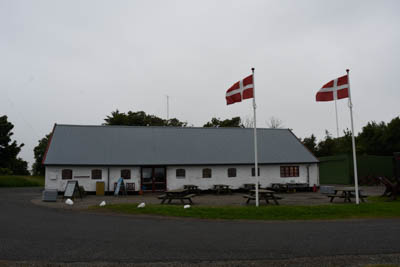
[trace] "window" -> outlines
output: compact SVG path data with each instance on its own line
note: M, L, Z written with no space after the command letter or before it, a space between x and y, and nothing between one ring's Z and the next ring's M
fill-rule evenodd
M236 168L228 168L228 177L236 177Z
M98 169L93 169L91 172L91 178L94 179L100 179L98 180L102 179L102 170Z
M283 177L299 177L299 166L281 166L280 169L280 176Z
M122 170L121 171L121 177L124 179L131 179L131 170L129 169L124 169Z
M62 172L62 179L72 179L72 170L70 169L63 169Z
M255 168L252 168L251 174L254 178L255 176ZM258 176L260 176L260 168L258 168Z
M211 178L212 176L212 170L210 168L206 168L202 170L202 177L205 178Z
M179 178L185 178L185 169L176 169L176 177Z

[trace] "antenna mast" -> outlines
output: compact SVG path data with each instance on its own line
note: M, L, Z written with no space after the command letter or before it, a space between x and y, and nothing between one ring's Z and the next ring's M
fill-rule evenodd
M166 95L167 105L167 120L169 120L169 97L170 96Z

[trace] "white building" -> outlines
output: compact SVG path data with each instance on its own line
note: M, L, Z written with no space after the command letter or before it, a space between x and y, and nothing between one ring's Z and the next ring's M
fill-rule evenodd
M181 188L188 184L197 185L201 189L211 189L214 184L228 184L234 189L240 188L245 184L255 183L254 170L253 129L243 128L216 128L104 126L55 125L43 162L46 167L45 188L64 191L67 181L76 180L88 191L96 191L96 182L103 181L107 191L113 191L115 182L121 177L138 191L161 191ZM304 147L289 129L257 129L259 169L261 187L267 187L274 183L306 183L311 187L319 184L318 159Z

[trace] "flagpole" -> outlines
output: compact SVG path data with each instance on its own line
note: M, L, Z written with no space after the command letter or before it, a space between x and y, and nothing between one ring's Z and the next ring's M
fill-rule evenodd
M260 206L259 205L259 191L258 187L259 183L258 161L257 144L256 122L256 110L255 91L255 81L254 72L255 68L252 68L253 84L253 101L254 121L254 142L255 162L255 170L256 182L255 186L256 198L256 207Z
M356 201L357 206L359 203L359 197L358 180L357 169L356 152L355 141L354 132L353 119L352 106L351 93L350 86L349 69L347 69L346 72L347 72L348 82L349 103L350 115L351 119L352 139L353 160L354 170L354 179L355 185Z
M339 138L339 131L338 120L337 105L337 101L335 98L334 103L335 101L335 106L336 120L336 126L337 134L337 138Z

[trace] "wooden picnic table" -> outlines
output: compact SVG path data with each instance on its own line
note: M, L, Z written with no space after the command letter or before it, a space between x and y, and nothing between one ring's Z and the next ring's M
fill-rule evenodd
M187 184L189 185L184 185L184 189L185 189L190 193L198 193L199 191L198 187L197 185Z
M276 205L279 205L278 199L282 199L282 198L275 195L275 191L263 189L259 189L258 191L260 200L265 200L267 204L269 204L269 200L273 200ZM256 198L256 190L250 190L250 195L245 195L242 197L247 198L246 204L247 204L251 201L249 200L255 200Z
M227 193L231 194L232 192L229 185L221 184L217 184L215 185L214 186L214 190L215 190L217 194L226 193Z
M255 189L255 183L245 183L247 184L243 184L243 188L246 190L251 191L249 190ZM261 186L259 183L258 186L259 190L261 187Z
M186 189L178 189L174 190L171 190L165 191L165 194L158 196L158 199L162 199L161 204L164 204L166 200L168 200L168 204L170 204L172 200L180 200L182 204L184 204L184 200L189 200L187 201L191 204L193 204L192 198L196 196L195 194L189 194L188 190Z
M334 190L334 194L330 194L326 196L329 198L330 198L330 202L333 202L334 198L343 198L344 200L344 202L351 202L351 198L355 198L356 196L354 187L335 187ZM364 198L368 197L367 196L362 194L360 188L359 191L359 197L363 203L364 202L365 202Z

